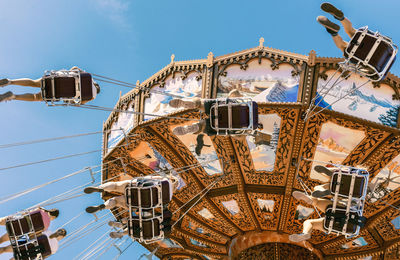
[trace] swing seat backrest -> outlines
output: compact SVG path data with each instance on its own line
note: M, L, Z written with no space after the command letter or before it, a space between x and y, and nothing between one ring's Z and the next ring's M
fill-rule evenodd
M44 223L41 213L39 211L35 211L35 212L28 213L20 218L6 222L6 226L7 232L10 236L19 236L25 234L26 234L32 231L31 229L32 227L34 232L38 232L43 231L45 226ZM30 215L32 221L33 227L31 224L29 219L29 215Z
M137 218L134 218L132 222L128 227L130 229L129 232L133 237L138 239L142 238L148 240L152 239L156 237L160 236L161 232L160 222L158 218L146 219L142 219L142 227L143 237L140 236L140 221L137 216Z
M328 230L330 221L334 216L334 223L332 228L332 232L343 234L342 230L346 221L346 208L342 207L337 207L334 214L332 211L332 206L328 206L325 213L324 225L324 229ZM363 226L363 222L365 222L365 218L359 215L358 212L354 211L350 211L349 214L349 218L346 229L345 234L348 235L354 235L358 233L361 226Z
M77 96L76 87L75 77L71 76L60 76L54 75L56 76L52 76L44 77L42 81L42 86L45 99L50 100L57 99L55 100L66 99L72 99ZM92 100L96 93L93 93L94 90L92 86L93 82L91 74L84 72L80 72L80 80L79 84L80 84L81 97L80 97L82 101L87 101ZM53 92L52 81L53 83L52 77L54 77L54 94Z
M363 27L356 31L344 52L344 55L350 63L358 64L366 71L365 76L369 77L373 80L380 80L387 74L395 60L397 51L397 47L394 46L391 39L373 32L369 31L367 27Z
M257 103L253 101L250 106L246 103L236 103L228 101L226 102L231 104L231 126L229 126L229 110L228 106L219 104L215 101L205 101L205 113L210 117L206 122L206 133L209 135L217 134L221 134L221 132L217 132L214 128L218 125L218 129L223 130L228 130L228 134L235 134L235 131L242 130L253 130L257 129L258 125L258 107ZM217 115L214 114L217 109Z
M352 174L350 173L342 172L342 176L339 184L338 181L339 172L334 172L331 179L330 188L331 193L334 194L336 189L337 185L341 185L339 187L339 196L346 197L348 197L351 189L351 184ZM365 195L367 187L368 181L365 176L361 175L357 175L355 178L354 184L353 193L352 197L358 199L362 198Z
M38 246L37 246L32 242L30 242L26 244L20 245L17 250L17 248L14 248L14 257L17 259L36 259L36 257L39 253L44 258L45 258L51 255L51 249L49 241L47 236L46 235L42 235L37 237Z
M170 195L171 193L169 180L156 181L151 179L149 180L143 180L143 182L138 182L136 186L130 187L131 191L131 206L136 207L150 208L155 207L159 204L159 196L158 198L159 192L157 186L161 184L162 198L162 205L167 205L170 201ZM139 192L140 194L140 202L139 199ZM128 193L125 194L128 196ZM129 201L127 198L127 202Z

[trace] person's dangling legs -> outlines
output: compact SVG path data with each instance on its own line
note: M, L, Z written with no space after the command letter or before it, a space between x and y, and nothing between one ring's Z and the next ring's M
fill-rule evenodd
M331 4L326 2L326 3L321 4L321 9L326 12L334 16L334 18L340 21L345 31L348 35L351 39L352 38L356 31L353 27L352 24L349 19L344 16L343 12Z
M204 120L201 120L200 122L189 125L183 126L174 127L173 132L175 135L183 135L191 133L192 134L197 134L203 132L206 124Z
M86 187L84 190L85 193L88 194L95 192L105 192L103 191L110 192L118 192L124 194L126 186L132 181L130 180L123 180L125 181L113 182L107 182L96 187L90 186L91 187Z
M299 242L307 240L311 238L312 229L313 230L317 230L324 231L323 225L324 219L325 218L321 218L317 219L313 219L305 220L303 223L303 229L302 233L298 234L293 234L289 236L289 240L293 241L294 242Z
M127 207L124 194L120 196L117 196L107 200L104 204L101 204L97 206L90 206L86 208L86 212L89 213L95 213L98 211L105 209L111 209L115 207L126 208L128 208Z
M325 27L328 33L330 33L334 42L338 49L339 48L343 53L346 48L348 44L348 43L344 41L340 35L338 33L340 29L339 25L336 24L332 22L327 18L324 16L318 16L317 19L318 22Z
M41 78L34 80L28 78L24 78L12 80L4 78L5 79L0 79L0 87L4 87L10 85L16 85L20 86L33 87L40 88L41 86Z

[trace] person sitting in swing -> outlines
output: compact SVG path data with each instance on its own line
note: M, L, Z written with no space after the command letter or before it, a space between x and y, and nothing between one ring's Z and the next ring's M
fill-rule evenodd
M326 2L321 5L322 10L332 15L335 19L340 21L347 35L351 38L350 42L345 42L338 33L340 29L339 25L331 21L326 16L318 16L317 21L326 28L327 32L331 35L336 47L340 49L343 53L345 58L349 60L351 64L356 65L357 70L363 75L369 78L373 81L378 81L383 79L386 75L394 61L397 51L397 47L392 42L390 38L381 35L370 31L365 27L356 30L352 25L349 19L344 16L343 12L330 3Z
M59 229L54 233L48 230L45 231L39 235L37 237L38 246L35 246L32 241L28 240L22 241L24 240L18 240L19 247L15 248L11 245L4 247L0 247L0 254L7 253L14 253L18 259L29 259L30 256L33 259L40 253L44 259L56 253L59 247L58 242L66 236L67 232L64 228Z
M33 225L35 232L39 233L47 230L50 225L50 222L58 217L59 213L59 209L53 209L47 210L42 208L38 208L29 212L28 213ZM12 232L13 235L21 235L30 231L30 222L28 222L26 218L10 218L10 216L0 218L0 225L6 226L8 232L0 237L0 244L9 240L9 232Z
M153 214L149 212L142 212L142 214L145 213L142 219L142 223L143 239L153 239L155 235L156 237L160 235L160 231L164 231L164 236L168 236L171 232L172 228L172 213L167 209L163 209L163 220L160 224L158 217L154 218ZM126 235L129 235L128 224L128 219L124 218L120 222L114 221L110 221L108 224L109 226L121 229L120 231L114 231L110 232L109 236L114 239L121 238ZM134 230L130 231L134 238L140 238L140 231L139 218L136 214L133 218L133 221L130 226Z
M339 189L339 194L347 196L352 189L352 196L356 198L360 198L365 195L365 191L367 187L368 180L364 177L368 175L366 168L362 166L358 166L354 168L349 167L345 167L339 168L333 165L321 166L323 165L318 165L314 167L315 171L329 178L329 182L319 185L315 186L311 195L316 198L322 198L326 197L331 196L335 193L337 182L339 172L342 172L341 180L342 184ZM356 175L352 188L351 185L351 177L353 173Z
M311 238L312 230L316 230L325 231L323 223L325 218L324 217L316 219L308 219L303 222L303 229L302 233L298 234L293 234L289 236L289 239L294 242L298 242L307 240ZM319 210L326 213L328 206L332 205L332 201L327 199L316 198L312 196L306 195L305 193L297 191L292 192L292 196L298 200L301 200L310 205L314 206Z
M94 213L100 210L107 209L111 209L117 207L127 209L126 198L125 191L128 185L133 184L140 182L145 182L144 186L152 184L152 180L156 181L160 180L166 184L163 188L163 192L169 194L168 199L169 202L172 198L173 192L176 188L179 182L174 178L171 180L165 177L157 176L146 176L144 177L136 178L132 180L127 180L115 182L109 182L102 184L97 187L93 187L91 186L84 189L85 194L89 194L95 192L110 192L124 194L120 196L116 196L107 200L104 204L101 204L97 206L90 206L86 208L86 213Z
M13 100L28 101L55 101L64 100L68 103L76 103L79 98L79 103L83 104L95 99L97 94L100 93L100 87L92 78L91 74L87 73L75 66L68 70L53 71L49 74L35 80L24 78L11 80L6 78L0 80L0 87L4 87L10 85L16 85L28 87L41 88L40 92L34 94L30 93L22 94L18 95L14 94L10 91L0 95L0 102ZM80 87L80 96L77 92L77 83ZM80 82L77 81L78 77Z
M333 201L329 199L321 198L317 198L295 190L292 194L293 197L315 207L320 211L325 213L325 217L323 217L316 219L308 219L303 222L303 228L302 233L298 234L293 234L289 236L289 240L295 242L299 242L307 240L311 238L311 234L313 230L318 230L324 232L328 230L330 221L333 220L333 228L332 230L341 234L342 234L345 223L346 215L346 205L342 202L337 202L336 209L336 214L332 212L333 205ZM348 232L349 234L353 234L357 232L357 227L362 227L366 221L365 217L360 216L356 213L350 212L345 232Z
M256 102L253 106L253 111L249 111L249 106L232 106L231 111L232 114L229 116L228 106L218 106L218 115L216 116L212 111L216 113L215 108L217 101L216 99L205 99L195 98L191 100L177 99L170 100L169 105L175 108L198 109L206 114L209 118L187 126L178 126L173 129L173 134L178 135L206 133L208 136L229 132L230 129L248 129L252 121L251 128L258 128L258 115ZM228 94L228 99L233 101L237 98L242 97L241 93L236 88ZM250 118L249 112L252 112L253 118ZM219 122L217 124L213 121ZM217 130L218 127L221 131ZM231 104L235 104L232 101Z

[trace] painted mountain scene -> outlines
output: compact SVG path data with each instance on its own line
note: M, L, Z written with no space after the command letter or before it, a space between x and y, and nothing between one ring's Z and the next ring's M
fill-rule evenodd
M194 97L200 97L202 88L202 79L197 79L198 73L192 73L183 79L178 73L174 78L170 77L166 80L165 84L162 88L158 86L151 89L149 98L145 98L145 113L153 114L158 115L164 115L178 110L169 106L169 101L175 97L179 98L183 98L190 99ZM144 120L152 119L154 116L145 115Z
M391 99L395 91L391 87L385 84L381 84L379 88L374 88L373 84L369 83L362 86L367 80L356 75L351 76L346 80L339 80L339 83L333 86L335 79L333 79L327 83L334 71L329 72L327 81L320 79L318 84L317 97L318 97L315 102L318 106L359 117L386 125L396 127L398 118L398 110L400 105L400 101ZM331 89L327 91L330 87Z
M324 181L328 181L327 177L314 171L314 167L317 165L321 165L326 166L326 164L333 163L340 164L359 143L363 140L365 136L364 132L343 127L338 125L331 122L327 122L322 125L318 143L315 154L311 174L311 178L320 180Z
M254 165L255 169L259 171L273 171L275 162L276 154L276 150L278 145L280 129L281 125L281 118L276 114L270 114L266 115L259 115L259 122L263 125L263 129L261 130L259 134L254 137L252 136L247 136L246 139L250 150Z
M108 148L107 152L109 151L118 144L121 140L125 138L125 135L128 135L130 130L133 128L134 120L134 114L132 113L119 113L118 116L117 120L113 123L111 127L111 131L108 136L107 142L108 146L107 148ZM124 108L122 108L122 110L127 111L133 111L134 109L134 101L132 101Z
M253 100L259 102L297 102L299 76L292 76L291 74L293 67L286 64L279 65L279 69L272 70L271 65L272 63L268 60L263 59L260 65L257 60L249 61L248 66L245 71L238 65L231 65L225 70L226 74L218 77L218 90L217 97L227 97L229 92L235 89L239 90L245 97L252 97Z

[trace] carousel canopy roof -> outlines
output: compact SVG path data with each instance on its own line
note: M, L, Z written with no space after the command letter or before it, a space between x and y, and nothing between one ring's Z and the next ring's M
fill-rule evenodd
M180 220L174 227L170 236L162 242L145 245L151 252L157 248L156 255L162 258L218 259L230 256L241 258L256 257L260 251L274 252L277 259L290 252L312 259L355 259L367 256L395 256L400 238L399 184L395 180L400 174L399 101L400 79L390 73L383 82L362 85L367 79L355 74L343 75L334 86L330 81L342 59L317 57L313 50L306 56L264 47L262 38L258 47L218 57L210 53L206 59L189 61L174 61L145 81L138 84L138 88L121 97L104 126L103 179L124 179L168 171L179 178L179 185L169 206L175 221ZM364 213L367 223L358 236L347 240L344 236L328 235L315 230L307 243L296 244L288 241L288 234L301 233L304 220L319 217L315 209L293 198L292 191L304 191L299 179L310 189L329 180L313 170L314 166L330 163L365 167L370 172L370 183L377 181L378 187L365 204ZM177 136L171 132L175 127L195 123L202 117L200 111L171 108L167 103L174 97L191 98L195 97L208 98L226 97L233 88L238 90L245 96L251 98L259 104L259 120L263 127L259 136L209 136L200 133ZM313 115L304 120L306 111L313 104L317 104ZM332 87L326 96L323 88L328 85ZM114 195L105 193L104 200Z

